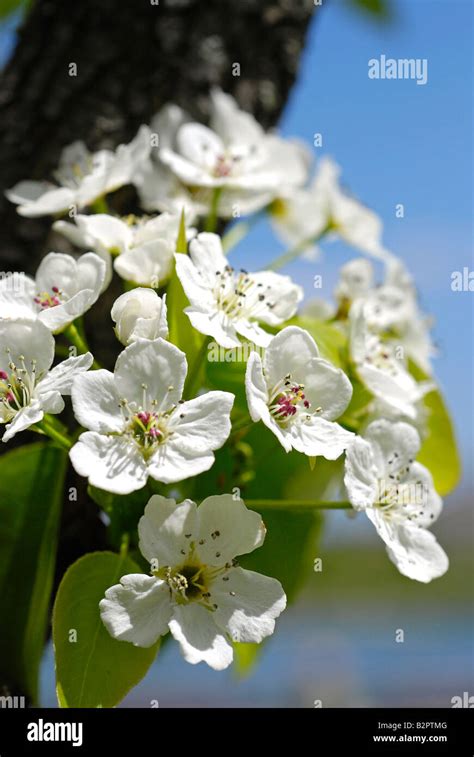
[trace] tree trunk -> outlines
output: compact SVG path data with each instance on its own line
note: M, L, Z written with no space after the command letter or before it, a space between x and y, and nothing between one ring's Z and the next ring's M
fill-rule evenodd
M147 123L164 103L174 101L199 117L206 116L209 86L216 85L233 94L242 106L255 114L265 128L276 124L295 78L309 20L315 8L312 0L137 0L84 0L66 3L62 0L36 0L20 33L19 44L1 79L0 89L0 211L2 218L0 258L4 267L32 271L43 252L51 219L21 219L4 196L4 190L22 179L49 179L63 146L82 138L90 148L109 147L131 140L141 123Z

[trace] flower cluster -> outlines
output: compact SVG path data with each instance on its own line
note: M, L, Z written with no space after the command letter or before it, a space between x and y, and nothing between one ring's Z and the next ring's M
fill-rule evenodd
M24 216L50 215L66 252L50 252L41 262L34 278L20 273L14 286L8 277L0 281L0 423L4 424L3 442L30 428L68 447L72 466L93 488L124 497L148 489L146 509L137 526L139 548L150 572L123 576L99 604L102 620L112 637L148 648L170 630L187 661L222 669L232 661L232 641L259 642L271 634L287 599L279 581L239 567L236 558L262 546L266 532L261 517L236 495L208 493L199 507L186 496L202 490L205 472L218 465L216 455L225 445L231 453L242 438L258 447L258 440L273 434L276 454L291 453L296 467L307 457L307 468L318 481L316 458L345 462L332 473L355 511L364 510L385 544L390 558L402 574L424 583L445 573L449 560L429 529L443 508L430 471L416 459L429 428L425 396L433 391L431 325L420 311L414 284L403 263L383 246L380 218L339 186L339 169L329 158L321 159L311 179L311 153L304 145L267 132L227 94L213 90L209 126L195 122L180 108L168 104L129 144L91 154L81 142L64 149L54 183L21 182L6 194ZM322 242L336 236L371 258L355 258L342 267L332 302L311 302L301 311L304 288L275 270L298 256L312 257ZM266 214L278 236L292 247L265 270L247 271L234 262L231 241L250 225L238 218ZM86 313L96 305L116 274L123 280L124 292L114 302L110 314L121 349L112 371L101 367L88 349ZM208 374L204 358L210 339L226 350L253 345L244 369L232 372L240 391L221 391ZM145 214L120 217L108 209L114 190L132 183ZM70 394L76 424L73 435L57 418ZM238 219L223 238L219 233L228 219ZM68 358L53 365L56 355L69 349ZM384 276L377 284L377 268Z

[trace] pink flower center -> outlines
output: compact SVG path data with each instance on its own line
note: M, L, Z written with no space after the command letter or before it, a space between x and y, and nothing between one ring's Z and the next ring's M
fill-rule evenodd
M57 306L61 304L61 298L63 293L61 291L57 286L52 286L51 293L47 292L38 293L36 297L34 298L34 302L38 305L43 309L51 308Z
M285 389L276 396L273 403L270 407L271 414L279 421L285 421L296 415L300 407L308 410L310 407L310 403L306 398L303 385L292 385L288 379L285 383Z

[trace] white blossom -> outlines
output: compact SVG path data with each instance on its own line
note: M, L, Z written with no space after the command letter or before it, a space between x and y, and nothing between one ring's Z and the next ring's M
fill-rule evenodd
M202 333L214 337L218 344L226 348L232 348L240 345L239 335L260 346L266 346L272 337L258 323L276 326L292 317L303 297L303 289L292 282L290 278L270 271L251 273L242 270L237 272L230 266L223 252L220 239L216 234L201 233L190 244L190 255L176 254L176 271L185 292L191 304L185 311L194 327Z
M114 258L113 267L122 278L138 285L156 288L166 282L172 271L180 224L180 216L176 214L163 213L155 218L130 216L123 219L105 214L77 215L75 225L61 221L54 223L54 229L68 238L72 243L85 248L91 248L104 258L108 258L111 269L110 256ZM186 231L188 240L194 236L195 230L191 228Z
M247 509L243 501L228 495L210 496L198 507L188 499L178 505L174 500L155 495L149 500L138 526L140 551L151 566L151 575L137 574L123 576L119 583L108 589L100 603L101 618L111 635L117 639L130 642L139 647L150 647L169 630L179 644L184 658L191 664L205 662L216 671L229 667L233 657L231 642L259 643L273 633L276 619L286 607L286 596L278 580L238 567L236 556L251 552L264 542L265 528L260 515Z
M11 440L16 434L41 421L45 414L59 414L64 408L64 401L61 395L70 395L73 378L89 369L94 359L90 353L76 357L72 357L51 368L54 359L55 345L53 336L49 330L41 321L21 318L13 320L0 318L0 423L7 424L2 439L3 443Z
M230 416L234 395L220 391L209 392L189 401L181 402L187 370L186 355L176 347L161 338L155 340L137 339L120 354L117 360L114 373L104 370L97 370L78 378L74 383L72 391L73 408L78 422L89 430L82 434L70 452L72 463L79 474L88 478L91 485L119 494L125 494L143 488L149 476L164 483L173 483L196 475L210 468L214 461L214 451L223 445L230 432Z
M55 182L22 181L6 192L7 199L18 205L18 211L21 215L31 217L62 213L74 208L84 208L105 195L125 185L139 180L142 171L149 158L151 147L149 127L142 126L133 141L126 145L120 145L113 151L104 149L91 154L83 142L77 141L66 147L62 152L58 169L54 173Z
M274 337L265 351L263 362L257 352L253 352L248 361L246 375L246 391L249 410L253 421L261 421L273 432L287 452L294 449L309 456L322 456L331 460L338 458L351 442L354 435L333 421L343 414L349 403L352 395L352 386L345 373L320 357L316 344L308 332L296 326L286 327Z
M442 502L435 490L430 472L415 459L420 447L420 440L417 431L409 424L381 419L369 425L363 437L357 437L347 451L345 481L349 499L356 510L364 510L387 547L388 555L402 574L412 579L426 583L444 574L448 568L448 558L428 528L436 519L442 510Z
M106 273L106 266L99 256L92 252L84 254L77 260L67 254L50 252L40 263L34 280L22 273L18 274L17 285L14 289L8 277L0 281L0 317L14 319L20 317L28 317L37 318L54 333L59 332L91 308L101 293Z
M153 340L161 337L167 340L168 334L166 299L166 293L162 300L153 289L138 287L121 295L115 302L111 311L111 316L115 324L115 332L119 340L126 346L140 338Z
M376 329L370 327L366 314L366 303L362 298L352 304L349 315L350 325L349 339L351 356L360 379L376 398L392 408L397 413L412 419L417 418L417 405L425 394L433 390L434 386L431 382L417 382L407 368L405 351L403 345L395 340L384 339Z
M289 190L307 181L308 153L300 144L284 140L273 133L266 133L251 114L241 110L233 98L215 88L211 93L211 114L210 127L192 122L184 112L170 107L158 116L157 122L160 138L156 168L146 178L141 190L146 206L160 206L160 185L166 177L163 166L175 176L175 184L169 179L163 194L171 192L182 203L187 193L189 202L201 214L209 209L213 190L224 190L219 202L218 211L222 217L231 217L236 206L241 214L257 211L269 203L277 194L283 183Z
M339 181L340 168L329 158L325 157L320 160L318 169L310 186L306 188L299 188L280 197L272 207L272 216L275 228L285 243L292 245L303 245L302 254L311 259L315 257L316 249L315 245L319 237L326 233L339 237L348 244L370 255L380 258L385 258L387 253L382 244L382 224L378 216L341 188Z

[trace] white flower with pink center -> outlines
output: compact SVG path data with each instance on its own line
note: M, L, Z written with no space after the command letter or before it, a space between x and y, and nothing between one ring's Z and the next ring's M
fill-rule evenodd
M369 424L362 438L357 436L347 451L345 465L345 484L349 499L355 509L365 512L386 545L388 555L402 574L414 580L426 583L444 574L448 568L448 558L432 533L427 530L436 520L442 509L442 501L435 489L431 474L424 466L415 460L420 448L420 438L416 430L410 424L382 419Z
M72 357L51 368L54 359L55 345L53 336L47 327L38 320L24 319L19 318L14 320L0 318L0 423L7 425L1 441L6 442L13 438L16 434L41 421L45 414L59 414L64 408L64 401L61 395L69 395L74 377L90 369L93 359L90 353L76 357Z
M233 656L232 642L259 643L274 632L276 619L286 607L286 596L279 581L238 566L236 556L249 553L262 545L266 531L260 515L247 509L243 501L226 494L206 498L199 507L189 499L179 504L156 494L149 500L138 526L140 551L150 564L151 575L137 574L123 576L119 583L108 589L100 603L101 618L110 634L116 639L129 642L138 647L150 647L169 630L179 644L185 660L193 665L203 661L216 670L222 670L231 664Z
M91 485L119 494L125 494L143 488L149 476L164 483L173 483L196 475L210 468L214 461L214 451L222 446L230 433L230 413L235 395L220 391L209 392L189 401L181 401L187 370L186 355L176 347L160 338L155 340L137 339L118 356L114 373L100 369L78 379L73 386L72 399L75 415L80 424L89 430L82 434L70 452L72 463L79 474L88 478Z
M21 273L12 287L12 280L8 277L0 281L0 317L14 319L20 317L37 318L54 333L61 331L76 319L84 314L97 300L101 292L106 273L106 266L96 253L87 253L76 260L71 256L59 253L49 253L41 262L34 279Z
M316 344L308 332L296 326L289 326L275 336L266 350L263 361L256 352L252 352L248 361L245 381L247 398L251 418L255 422L261 421L273 432L287 452L294 449L309 456L322 456L330 460L337 459L352 441L353 434L334 421L343 414L352 397L352 386L345 373L320 357Z
M295 313L299 302L303 299L303 290L288 277L269 271L250 273L246 271L235 271L229 264L223 252L219 235L201 232L190 244L190 255L176 254L176 271L185 292L191 304L185 311L194 327L202 333L213 337L220 346L227 348L238 347L241 343L239 335L260 346L268 346L272 336L261 327L260 323L276 326L291 318Z
M189 205L196 196L196 209L199 213L207 192L207 209L212 197L212 190L223 189L217 212L226 217L232 217L232 204L237 205L242 213L252 212L265 206L275 197L283 183L288 191L306 182L309 161L308 152L301 144L285 140L273 133L266 133L252 115L240 109L234 99L216 88L211 93L211 110L210 127L192 122L184 112L174 108L158 115L156 128L163 139L157 152L157 166L158 176L150 175L146 177L142 192L146 205L157 207L163 200L159 185L164 180L173 193L177 191L165 172L170 171L184 188L193 188L187 193ZM177 193L181 202L186 202L186 194L183 190Z
M80 209L89 205L99 198L127 184L138 181L145 166L148 161L151 148L150 132L148 126L142 126L133 141L126 145L120 145L113 151L104 149L92 154L82 141L75 142L63 149L58 168L54 175L57 183L33 181L22 181L6 192L7 198L18 206L18 213L23 216L34 217L63 213L73 208Z

